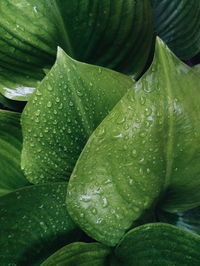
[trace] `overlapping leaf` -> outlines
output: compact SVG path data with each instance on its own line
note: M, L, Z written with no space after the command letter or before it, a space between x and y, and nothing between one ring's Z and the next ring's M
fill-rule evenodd
M55 65L32 96L25 109L22 116L22 123L24 139L22 155L22 165L29 180L34 183L44 183L42 182L65 180L69 177L79 155L87 140L93 131L113 107L121 98L129 88L133 87L134 81L129 77L111 70L78 62L69 57L60 49L58 52L58 57Z
M198 266L200 263L200 236L183 230L171 225L158 223L153 224L147 224L136 228L128 232L125 236L120 242L115 252L117 257L120 262L119 265L128 266L157 266L161 266L177 265L175 266L189 265Z
M48 258L41 266L55 266L53 265L62 266L74 266L72 265L86 266L90 265L95 266L102 266L109 265L108 262L109 260L110 248L104 246L99 243L91 243L75 242L64 247Z
M17 112L22 112L23 109L26 103L26 102L11 100L5 97L1 94L0 95L0 109L6 109L13 110Z
M184 229L195 233L200 234L200 207L198 207L184 212L174 213L170 213L162 211L158 211L158 215L159 221L172 224Z
M25 186L29 184L28 180L25 177L20 167L21 156L22 142L22 135L20 123L20 114L8 111L0 110L0 170L1 168L0 175L0 195L7 193L21 187Z
M75 167L69 182L67 202L69 213L82 229L95 239L109 245L115 245L125 233L142 214L159 200L159 196L163 197L164 193L167 189L164 208L174 210L178 208L187 208L198 206L200 202L200 167L199 163L200 157L200 104L200 92L199 88L200 78L198 74L175 57L159 38L157 40L155 57L152 65L145 75L136 83L135 90L130 90L114 108L94 132L88 141Z
M189 59L191 58L200 52L200 1L194 0L151 0L152 5L154 14L155 30L159 36L163 39L174 53L182 59Z
M14 99L27 100L30 93L38 86L38 82L44 77L44 68L49 68L53 63L55 59L57 46L62 47L69 55L78 60L115 69L124 72L132 74L136 77L140 75L146 63L149 53L151 45L153 32L152 21L152 12L150 4L148 0L140 0L142 1L130 0L126 1L120 0L97 0L93 1L85 0L43 0L39 1L35 0L1 0L0 5L0 92L7 97Z
M0 241L0 257L1 265L38 265L45 259L62 246L79 239L80 235L80 231L71 220L66 210L65 201L66 187L66 183L51 184L34 186L21 189L1 197L0 204L0 232L1 236Z

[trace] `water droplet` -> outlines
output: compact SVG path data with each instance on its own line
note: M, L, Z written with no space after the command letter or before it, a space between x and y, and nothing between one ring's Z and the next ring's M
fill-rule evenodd
M136 149L133 149L132 153L133 157L136 157L137 156L137 152Z
M105 128L101 127L96 131L96 136L98 137L102 137L105 133Z
M41 96L42 94L37 88L36 93L36 95Z
M47 108L48 106L50 108L52 105L53 104L49 101L47 104Z
M126 118L124 117L120 117L119 119L118 117L117 124L123 124L126 120Z
M76 91L78 96L81 97L83 96L83 93L80 91Z
M97 214L97 210L94 208L93 207L92 212L94 215Z
M146 100L147 99L143 96L141 96L140 98L140 102L143 106L145 104Z
M104 197L102 198L103 202L102 207L104 208L108 206L108 202L106 198Z
M59 97L56 97L56 102L59 103L60 101Z
M36 116L39 116L40 114L40 110L38 109L35 113Z

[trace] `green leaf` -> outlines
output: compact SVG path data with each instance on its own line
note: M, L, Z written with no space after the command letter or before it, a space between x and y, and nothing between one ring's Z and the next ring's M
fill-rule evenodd
M151 0L153 8L154 14L155 30L160 37L165 41L170 48L176 55L182 59L189 59L191 58L200 52L200 15L200 1L194 0L157 0Z
M38 76L38 80L30 76L31 74L27 75L26 73L18 73L17 71L18 67L16 67L16 71L12 70L10 70L0 69L0 93L5 97L11 100L24 101L28 101L30 96L39 84L41 79L45 76L42 74ZM30 73L32 73L31 70Z
M120 71L131 74L135 77L138 77L144 69L150 51L153 33L152 18L152 12L150 4L148 0L130 0L126 1L120 0L96 0L92 1L86 0L67 0L63 1L59 0L43 0L39 1L35 0L1 0L0 7L0 92L11 99L20 100L27 100L31 92L38 86L38 82L44 77L44 73L43 69L49 68L55 60L57 46L62 47L69 55L78 60L97 65L105 66Z
M0 244L0 257L1 265L37 265L62 246L79 239L80 231L71 220L66 210L65 200L66 190L66 183L53 183L51 184L41 185L24 188L1 197L0 204L0 231L1 235Z
M200 157L200 119L200 91L198 87L200 83L199 75L175 57L158 37L156 47L155 58L150 68L136 84L121 100L93 133L87 143L82 152L71 176L68 186L68 196L67 200L68 210L71 216L78 225L94 239L111 246L117 244L126 231L150 208L163 196L166 189L174 196L165 200L165 208L176 209L176 204L180 207L198 206L200 199L200 167L199 163Z
M9 108L7 109L19 112L23 112L22 111L24 107L26 102L18 101L11 100L5 97L1 94L0 95L0 108L4 108L2 109Z
M59 250L54 254L47 259L41 266L68 266L66 265L73 266L86 266L90 265L95 266L102 266L109 265L108 262L108 257L110 253L110 248L104 246L99 243L89 243L77 242L68 245Z
M195 233L200 234L200 207L198 207L184 212L174 213L170 213L159 210L157 215L159 220L159 221L172 224L184 229Z
M57 61L25 107L22 117L22 124L24 140L22 155L22 166L28 179L33 183L41 183L51 181L67 180L71 173L79 155L83 148L87 140L93 131L114 106L121 98L129 88L133 87L134 81L129 77L111 70L78 62L67 56L63 50L59 49Z
M120 242L118 246L115 251L116 255L118 259L121 263L120 265L126 266L165 266L174 265L178 266L189 265L196 266L200 265L200 237L197 235L183 230L171 225L159 223L153 224L147 224L136 228L128 232Z
M29 183L26 179L20 167L20 161L22 145L22 136L20 122L20 114L8 111L0 110L0 170L1 168L0 175L0 195L7 193L21 187L29 185Z

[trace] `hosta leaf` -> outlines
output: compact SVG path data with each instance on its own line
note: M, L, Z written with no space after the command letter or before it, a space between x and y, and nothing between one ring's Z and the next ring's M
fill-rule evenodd
M198 207L184 212L174 213L170 213L162 211L159 211L158 214L159 221L169 223L177 226L184 229L195 233L200 234L200 207Z
M44 77L44 74L38 75L37 79L29 75L31 75L32 74L27 75L26 73L18 73L17 71L18 67L16 67L16 71L0 69L0 93L7 98L12 100L23 101L28 101L28 100L30 96L39 84L40 80Z
M7 97L14 99L27 100L29 92L35 88L44 75L43 69L52 65L55 59L57 46L62 47L69 55L78 60L115 69L116 70L132 74L136 77L140 75L146 63L149 53L151 45L153 33L152 20L152 12L150 4L148 0L130 0L126 1L120 0L97 0L93 1L85 0L43 0L39 1L35 0L1 0L0 5L0 74L0 92Z
M26 103L26 102L11 100L5 97L1 94L0 95L0 109L5 109L9 108L7 109L12 110L19 112L22 112L23 109Z
M41 266L55 266L53 265L62 266L78 266L76 265L82 266L86 266L90 265L95 266L104 266L109 265L108 262L108 257L110 253L110 248L104 246L99 243L91 243L75 242L64 247L48 258Z
M52 184L33 186L21 189L1 197L0 204L0 231L1 235L0 244L0 257L1 265L37 265L62 246L78 239L80 235L80 231L79 230L72 221L67 213L65 203L66 183L52 183Z
M74 169L68 185L68 210L73 219L92 237L97 240L109 245L115 245L136 220L142 216L146 209L151 208L166 189L174 196L165 202L165 207L173 209L176 205L175 198L180 199L178 205L190 206L191 203L198 206L200 199L199 191L200 187L200 152L200 107L199 103L200 97L199 83L200 79L198 74L175 57L159 38L157 40L156 51L153 63L148 71L135 85L135 90L130 90L113 109L94 132L88 141Z
M128 232L121 241L115 251L116 255L123 266L153 266L166 266L173 265L180 266L185 265L185 266L189 265L196 266L200 265L200 237L197 235L183 230L171 225L158 223L153 224L147 224L136 228Z
M182 59L189 59L191 58L200 52L200 1L194 0L151 0L153 8L154 14L155 30L160 37L164 40L174 53Z
M30 183L26 179L20 167L20 161L22 145L22 136L20 122L20 115L21 114L3 110L0 110L0 171L0 195L7 193L21 187L28 185Z
M133 87L134 81L129 77L111 70L78 62L69 57L59 48L57 61L52 69L47 75L26 106L22 116L22 122L24 138L22 157L22 165L29 180L34 183L39 183L56 180L65 180L69 177L79 155L87 140L92 132L129 88Z

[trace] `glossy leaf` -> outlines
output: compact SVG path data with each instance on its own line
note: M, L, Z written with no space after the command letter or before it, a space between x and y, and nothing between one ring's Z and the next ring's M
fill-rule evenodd
M195 233L200 234L200 207L198 207L184 212L174 213L170 213L162 211L158 211L158 217L159 221L172 224L184 229Z
M22 112L23 109L26 103L27 102L22 101L19 101L11 100L5 97L1 94L0 95L0 109L6 109L13 110L17 112Z
M159 36L163 39L174 53L182 59L189 59L191 58L200 52L200 1L194 0L151 0L153 8L155 26L155 30Z
M200 127L200 91L198 87L200 83L200 79L198 74L175 57L159 38L157 41L155 58L150 68L136 84L134 90L130 90L121 100L93 133L80 156L69 181L67 202L69 213L76 223L93 238L108 245L115 246L124 234L138 219L162 197L167 189L171 196L166 195L165 209L188 208L192 205L198 206L200 201L200 167L199 163L200 157Z
M136 228L128 232L120 242L118 246L115 251L117 257L121 264L119 265L128 266L162 266L166 266L173 265L180 266L187 265L198 266L200 263L200 236L183 230L171 225L159 223L153 224L147 224Z
M78 62L69 57L59 48L57 61L51 71L50 71L26 106L22 116L22 122L24 141L22 155L22 165L29 180L34 183L41 183L51 181L67 180L69 177L79 155L89 137L93 131L113 107L121 98L129 88L133 87L134 81L129 77L111 70Z
M80 231L71 220L66 210L65 200L66 188L66 183L52 183L52 184L33 186L24 188L1 197L0 204L0 231L1 235L0 242L0 257L1 265L37 265L58 249L67 244L78 239L80 235Z
M109 265L108 262L108 257L110 253L110 248L104 246L99 243L89 243L77 242L68 245L59 250L54 254L47 259L41 266L55 266L53 265L60 266L78 266L76 265L82 266L86 266L90 265L95 266L104 266Z
M38 86L38 82L44 77L44 73L43 69L49 68L53 63L55 59L57 46L62 47L69 55L78 60L97 65L105 66L120 71L131 74L135 77L139 76L144 68L150 51L153 33L152 20L152 12L150 4L148 0L130 0L126 1L120 0L97 0L93 1L85 0L56 0L43 0L39 1L35 0L1 0L0 7L0 92L11 99L22 100L27 100L31 91Z
M3 110L0 110L0 171L0 195L7 193L21 187L29 185L29 183L25 177L20 167L21 152L22 146L22 136L20 122L20 115L21 114Z

